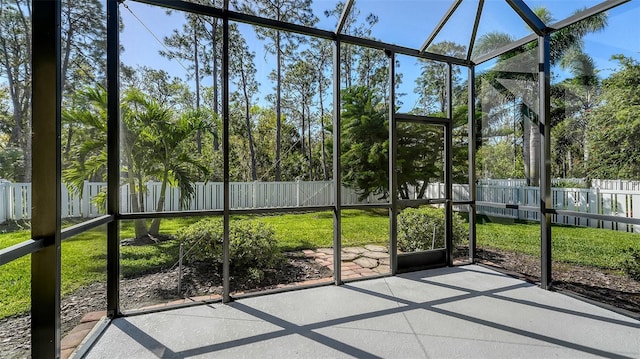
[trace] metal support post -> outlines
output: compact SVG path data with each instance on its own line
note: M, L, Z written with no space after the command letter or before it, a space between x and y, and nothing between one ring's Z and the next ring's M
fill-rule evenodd
M552 203L551 196L551 152L550 121L550 35L545 35L538 38L539 73L539 115L540 147L540 189L541 259L541 287L544 289L550 289L552 284L552 273L551 214L547 210L551 208Z
M31 230L32 238L37 241L43 241L45 247L31 255L31 357L36 358L56 358L60 356L60 334L61 240L61 223L60 219L61 197L61 90L60 47L61 1L33 0L32 7L32 109L33 131L31 135L33 144L32 163L32 211Z
M341 99L340 90L340 50L341 45L340 41L336 40L333 47L333 102L334 106L333 115L333 165L334 187L334 280L336 285L342 284L341 271L341 193L342 171L340 159L341 153L341 110L340 103Z
M226 16L223 20L222 69L222 101L223 123L223 199L223 299L224 304L230 301L230 205L230 187L229 164L229 154L230 150L229 145L230 128L229 103L229 20Z
M454 122L453 117L453 76L452 63L447 63L447 112L448 124L445 125L445 139L444 143L445 161L444 165L445 185L445 231L446 263L449 267L453 265L453 211L452 170L452 151L453 147L452 143Z
M110 318L121 316L119 298L120 262L119 224L118 217L120 210L120 196L119 192L120 174L120 107L119 68L120 64L119 53L119 0L108 0L107 5L107 128L107 213L115 216L115 220L107 224L107 313Z
M476 95L475 90L475 66L470 66L468 74L468 175L469 197L471 203L469 206L469 260L474 264L476 257L476 202L477 198L476 177L475 169L476 153L476 145L477 131L475 111L475 100Z
M388 97L389 111L389 194L390 202L389 217L390 223L389 227L390 239L390 249L389 247L391 274L396 275L398 270L397 247L397 217L398 213L397 182L397 166L396 162L397 158L397 134L395 112L395 52L387 51L386 53L389 60L389 99Z

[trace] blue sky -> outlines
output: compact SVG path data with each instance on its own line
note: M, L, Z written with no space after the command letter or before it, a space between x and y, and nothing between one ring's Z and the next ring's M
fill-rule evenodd
M415 48L420 47L450 5L451 0L433 0L429 1L411 0L396 1L397 6L389 7L389 1L379 0L357 0L356 5L361 11L361 20L370 12L379 15L379 22L373 29L372 35L385 41ZM166 70L172 75L184 77L184 70L177 62L164 59L157 53L164 47L152 37L152 33L160 39L171 34L172 29L181 27L183 16L179 13L167 14L161 9L129 1L129 7L149 30L144 27L127 9L121 8L125 28L120 38L125 51L122 55L123 62L129 65L145 65ZM594 59L603 76L611 72L615 64L610 61L611 55L620 53L637 58L640 51L640 25L638 21L640 13L640 4L633 1L610 11L608 28L603 32L587 36L585 40L585 49ZM503 0L486 0L478 35L492 31L507 32L517 39L530 33L522 21ZM467 44L470 32L477 1L464 1L434 42L446 39ZM252 51L256 51L257 76L261 86L261 100L271 89L267 79L274 62L270 55L265 55L263 43L256 39L251 26L240 25ZM577 9L596 4L598 0L528 0L530 6L546 6L557 19L564 18ZM415 102L412 93L415 86L412 80L417 76L418 66L412 66L410 59L404 58L400 71L405 73L405 82L399 91L409 94L402 101L408 106ZM324 17L323 10L334 8L338 0L315 0L314 10L320 19L318 27L329 30L334 28L336 19ZM562 76L563 72L558 70L557 75Z

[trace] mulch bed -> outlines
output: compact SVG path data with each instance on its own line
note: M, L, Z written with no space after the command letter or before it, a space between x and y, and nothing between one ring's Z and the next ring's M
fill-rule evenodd
M121 304L123 309L137 309L173 300L182 297L222 293L222 277L214 267L204 263L183 267L182 293L178 296L177 288L178 268L121 280ZM621 275L616 272L561 263L553 263L553 288L568 290L590 299L626 310L640 315L640 282ZM259 291L275 288L280 284L285 284L330 277L333 271L318 264L312 259L306 258L303 253L286 253L287 262L281 270L275 270L265 273L265 279L259 282L231 280L232 291L237 292ZM106 283L100 282L81 288L62 299L62 327L63 335L75 327L85 313L106 309ZM28 314L0 319L0 358L30 358L30 318ZM532 282L539 281L540 265L539 258L519 253L484 248L477 251L480 263L504 269Z
M179 269L175 268L157 273L146 274L133 278L126 278L121 281L121 309L126 310L139 309L185 297L212 294L222 294L222 280L218 270L205 263L198 263L193 265L183 267L182 294L178 294L177 288ZM302 252L286 253L287 263L279 270L265 271L264 279L259 282L243 281L231 278L231 292L252 292L276 288L280 285L330 277L333 275L331 270L316 263L314 259L305 257ZM63 336L74 328L87 312L106 310L106 282L98 282L79 289L61 299L61 324ZM26 314L0 319L0 358L30 358L30 315Z
M623 275L616 271L557 262L553 262L552 267L553 288L559 290L566 290L572 292L588 299L615 307L640 315L640 282ZM494 249L478 249L477 255L481 263L504 269L532 282L539 282L540 270L540 258L520 253L516 253Z

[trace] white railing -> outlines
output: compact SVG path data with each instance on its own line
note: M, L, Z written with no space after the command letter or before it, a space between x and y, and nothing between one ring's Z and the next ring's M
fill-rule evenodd
M235 182L230 184L230 205L232 209L245 209L330 206L334 204L333 181L298 181L294 182ZM633 187L632 181L609 181L596 180L600 188L552 188L553 208L557 209L630 218L640 218L640 187L636 190L607 189L603 187ZM195 183L195 194L185 204L180 204L180 189L173 187L167 187L163 211L200 210L223 210L223 182ZM516 205L535 208L539 207L539 187L516 186L514 180L504 180L501 185L494 183L477 185L477 201ZM84 182L82 196L62 186L61 211L62 218L89 218L98 216L104 213L95 201L96 197L106 189L106 183ZM0 179L0 223L10 220L31 219L31 183L11 183ZM552 215L553 223L577 226L586 226L640 233L640 226L564 215ZM539 220L538 210L503 208L488 206L477 206L477 214L523 220ZM155 212L160 194L161 184L157 182L147 182L143 195L143 212ZM354 189L342 187L342 205L373 203L387 203L386 199L373 195L361 200ZM445 186L441 183L432 183L425 190L424 198L445 198ZM121 213L133 212L129 186L121 186ZM463 201L470 199L467 185L453 184L453 201ZM456 210L466 211L467 206L456 206ZM410 195L415 198L416 192L411 190Z

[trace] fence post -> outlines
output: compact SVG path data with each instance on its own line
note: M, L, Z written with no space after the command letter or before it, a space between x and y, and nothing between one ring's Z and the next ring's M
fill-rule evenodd
M81 203L80 217L84 218L88 217L90 206L90 198L88 182L86 179L83 184Z
M258 181L256 180L252 182L252 203L251 208L257 208L262 207L258 204L257 200L258 198L257 193L258 185Z
M300 181L299 178L296 182L296 207L300 207Z
M10 212L10 219L17 220L22 219L22 210L23 212L22 205L23 201L22 190L22 184L12 184L10 190L10 195L13 200L14 205L13 208L13 216Z
M2 179L0 181L0 223L6 222L7 218L7 213L10 203L8 200L8 192L7 190L9 186L10 182L6 180Z

